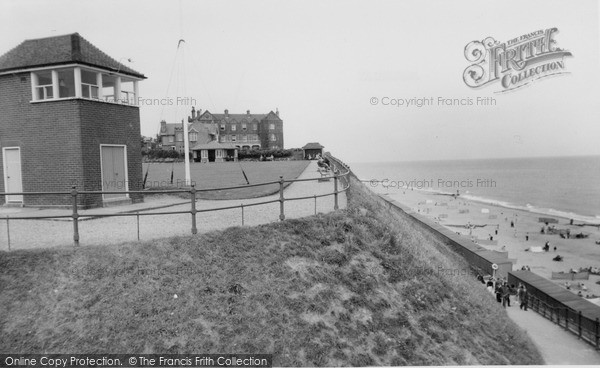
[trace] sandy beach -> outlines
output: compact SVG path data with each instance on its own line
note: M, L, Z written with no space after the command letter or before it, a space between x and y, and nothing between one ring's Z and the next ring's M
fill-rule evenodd
M510 258L515 260L514 269L519 269L523 266L529 266L531 270L541 276L551 279L553 271L569 273L571 269L593 267L600 268L600 245L594 243L600 239L600 229L596 226L576 226L582 222L576 221L570 226L570 219L552 216L559 223L548 223L558 230L570 230L570 238L562 238L559 234L541 233L544 223L538 221L541 217L546 218L550 216L483 203L463 198L416 190L383 189L379 187L376 192L388 195L422 214L428 216L447 228L468 238L489 250L507 251ZM571 286L570 290L576 294L581 290L584 297L587 295L600 297L600 276L590 274L589 280L569 281ZM531 247L542 247L549 241L550 251L533 252ZM551 280L561 286L565 287L565 280ZM563 256L563 261L559 262L552 260L557 255ZM587 234L588 238L575 238L578 233ZM588 290L582 290L577 285L581 281ZM468 224L475 225L470 230Z

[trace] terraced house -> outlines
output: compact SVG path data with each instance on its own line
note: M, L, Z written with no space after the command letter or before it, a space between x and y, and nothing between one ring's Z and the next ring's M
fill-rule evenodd
M141 190L142 172L140 145L140 116L137 104L138 84L145 76L110 57L78 34L78 33L24 41L0 57L0 141L2 161L0 191L9 193L70 191L73 186L86 191L113 191L117 194L79 195L79 205L85 207L100 206L116 202L128 202L141 200L140 196L126 194L126 190ZM8 195L0 196L0 202L22 205L62 206L71 204L71 197L62 195L46 196Z
M195 161L206 162L217 162L237 159L237 150L266 149L284 149L283 128L283 122L280 118L278 110L263 114L251 114L250 109L244 114L231 114L226 109L223 114L215 114L193 108L187 123L189 138L189 146ZM162 148L175 150L184 153L184 135L182 123L169 124L162 120L160 133Z

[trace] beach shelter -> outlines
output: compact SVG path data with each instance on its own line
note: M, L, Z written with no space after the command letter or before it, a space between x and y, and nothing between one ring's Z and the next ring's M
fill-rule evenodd
M311 142L313 143L308 143L304 146L302 147L303 151L303 157L308 160L308 157L314 158L318 155L322 155L324 146L323 146L317 142Z

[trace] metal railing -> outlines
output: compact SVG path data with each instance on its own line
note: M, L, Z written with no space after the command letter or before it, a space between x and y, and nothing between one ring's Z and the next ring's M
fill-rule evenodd
M79 222L83 218L128 217L137 217L137 238L140 239L139 220L140 216L191 214L191 233L196 235L198 231L196 215L200 213L236 209L241 209L242 219L242 225L244 225L244 208L280 202L279 221L285 220L285 201L292 201L314 199L314 214L317 215L317 198L334 196L334 210L339 210L339 194L347 190L349 186L349 182L346 177L350 172L334 158L329 156L334 163L332 169L333 175L328 178L333 178L334 186L333 191L323 194L299 197L284 197L285 184L299 182L324 180L320 177L303 179L284 180L282 175L278 181L274 181L237 186L200 189L196 189L194 185L186 189L151 191L153 190L133 191L79 191L74 186L70 192L32 192L12 193L0 192L0 195L21 196L71 196L71 214L59 215L33 216L7 216L0 218L6 221L8 245L9 252L11 244L9 220L71 219L73 224L73 240L74 246L78 246L80 242ZM103 213L87 213L83 215L79 215L79 200L81 195L111 195L138 194L142 195L165 194L174 194L178 193L190 193L190 210L153 212L147 213L141 212ZM196 209L196 193L201 192L207 192L225 190L231 190L269 185L279 184L279 198L251 203L205 209ZM339 180L345 181L340 189ZM345 172L340 171L340 166Z
M527 303L528 308L536 312L545 318L573 333L583 340L594 346L596 349L600 349L600 320L597 318L593 320L582 315L582 312L573 310L567 307L559 307L551 305L533 295L529 294Z

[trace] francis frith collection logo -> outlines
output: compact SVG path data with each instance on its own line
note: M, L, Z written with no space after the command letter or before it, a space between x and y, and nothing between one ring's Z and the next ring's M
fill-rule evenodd
M464 53L466 59L473 64L464 69L463 78L466 85L473 88L499 83L502 89L496 92L505 92L522 87L538 79L567 73L564 58L573 55L568 51L558 47L555 37L558 32L558 28L550 28L543 30L538 30L512 39L502 43L491 37L487 37L481 41L472 41L465 46Z

